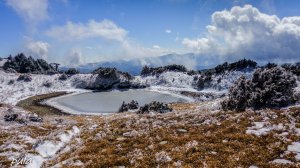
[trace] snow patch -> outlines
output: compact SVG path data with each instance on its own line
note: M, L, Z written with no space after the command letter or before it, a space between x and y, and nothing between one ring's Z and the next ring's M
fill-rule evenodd
M80 129L76 126L74 126L73 125L72 130L68 130L67 133L63 133L58 135L58 137L60 140L59 142L55 142L47 140L48 141L45 141L36 148L36 152L37 151L39 155L35 155L31 156L32 160L32 163L26 166L28 167L35 168L39 168L45 160L49 159L55 156L56 153L64 147L65 147L65 145L71 141L73 137L80 133Z
M281 164L290 164L294 163L290 161L285 159L276 159L272 161L272 163Z
M250 127L248 127L247 131L246 129L246 134L253 134L257 136L265 135L269 133L270 131L275 130L280 130L284 129L283 123L282 125L281 123L277 125L269 125L269 123L267 122L254 122L254 126Z

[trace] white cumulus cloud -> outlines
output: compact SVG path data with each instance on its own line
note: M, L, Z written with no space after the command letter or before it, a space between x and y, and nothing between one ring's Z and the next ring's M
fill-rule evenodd
M47 60L48 56L48 53L50 45L46 42L40 41L35 41L31 39L29 39L25 46L27 51L27 54L33 56L35 58L37 58Z
M65 65L67 65L71 67L75 67L84 63L85 63L83 54L80 48L72 48L69 52L66 57L67 58L67 62L66 60Z
M6 0L6 4L14 9L16 13L24 19L28 24L32 24L34 25L49 18L48 15L48 0Z
M75 60L70 63L75 65L82 63L79 58L86 58L85 60L91 59L92 56L95 61L96 57L100 60L108 60L127 59L145 57L155 56L159 56L170 52L166 49L164 49L157 45L149 47L142 46L141 44L136 42L128 36L128 31L114 23L113 21L105 19L101 21L90 20L84 23L75 23L70 21L63 25L57 26L53 26L44 32L45 34L55 40L59 45L63 45L66 40L68 43L68 50L72 50L74 47L83 49L81 50L76 50L76 52L66 52L67 57L71 55L70 59ZM101 47L91 47L91 45L86 45L91 41Z
M126 30L120 27L113 22L109 20L105 20L98 22L94 20L90 20L86 23L74 23L70 21L68 22L64 25L58 26L54 26L52 27L48 30L46 32L47 35L54 38L64 40L80 40L90 38L95 38L97 37L106 39L110 40L123 41L127 34Z
M256 8L250 5L246 5L242 7L236 6L228 10L219 11L212 13L212 21L211 25L208 25L206 35L201 38L193 38L195 39L185 38L182 40L182 44L196 52L205 55L219 56L222 59L231 59L250 58L262 61L274 61L283 60L288 61L299 60L300 46L300 16L289 17L285 17L281 19L275 15L269 15L261 12Z

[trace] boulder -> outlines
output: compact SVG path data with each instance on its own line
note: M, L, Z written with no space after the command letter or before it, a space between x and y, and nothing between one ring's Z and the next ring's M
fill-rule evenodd
M130 81L133 77L128 73L119 71L115 68L105 68L101 67L93 71L93 74L97 75L95 80L92 84L88 86L89 89L106 90L108 90L112 88L116 85L118 87L122 88L122 87L126 88L130 87L129 79Z

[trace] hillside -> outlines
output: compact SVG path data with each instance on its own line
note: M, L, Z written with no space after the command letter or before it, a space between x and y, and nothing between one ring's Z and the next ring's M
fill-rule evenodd
M234 85L242 75L247 79L252 79L256 70L251 61L242 60L237 62L221 64L215 68L199 71L193 71L175 66L157 67L149 68L147 72L140 76L132 76L113 68L99 68L92 74L76 74L72 75L58 74L53 75L8 73L0 70L0 90L1 94L0 117L0 127L2 131L0 138L0 151L1 165L10 165L13 158L20 157L23 152L31 161L28 167L97 167L101 166L106 167L199 167L298 167L300 158L299 141L299 101L294 104L284 108L254 110L247 108L245 112L225 111L221 109L221 104L231 92L229 88ZM133 86L145 86L149 90L183 95L193 99L188 103L173 103L168 105L174 110L162 114L152 112L148 114L138 114L133 111L106 115L68 115L38 103L53 96L72 92L76 94L93 90L86 90L87 86L93 86L103 84L104 80L113 89L118 89L121 83L128 82ZM290 67L293 71L297 86L292 90L296 95L300 96L300 86L299 77L295 75L296 69ZM274 65L269 64L259 68L273 69ZM21 100L18 105L24 108L14 106Z

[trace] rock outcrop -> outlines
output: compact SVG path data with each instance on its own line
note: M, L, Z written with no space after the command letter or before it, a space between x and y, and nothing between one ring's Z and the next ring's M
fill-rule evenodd
M130 73L119 71L115 68L105 68L101 67L93 71L93 74L96 75L95 81L88 85L87 87L88 89L99 90L108 90L114 88L123 89L138 88L142 88L146 87L144 85L136 84L131 82L134 77L129 74Z

